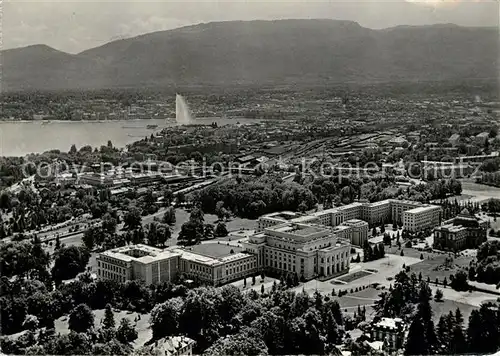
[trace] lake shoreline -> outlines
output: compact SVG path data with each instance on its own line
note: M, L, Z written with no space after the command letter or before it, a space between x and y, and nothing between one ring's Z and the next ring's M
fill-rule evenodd
M73 143L78 149L84 146L99 147L110 141L116 148L122 148L163 129L180 125L174 121L166 121L162 119L132 119L128 120L88 120L74 121L56 120L44 123L47 120L0 120L0 157L24 157L30 154L40 154L52 150L69 151ZM221 126L226 125L233 125L237 123L246 124L254 124L263 121L258 119L242 118L234 119L214 117L210 118L199 118L193 121L193 125L210 125L214 122ZM154 128L148 128L148 125L158 125Z

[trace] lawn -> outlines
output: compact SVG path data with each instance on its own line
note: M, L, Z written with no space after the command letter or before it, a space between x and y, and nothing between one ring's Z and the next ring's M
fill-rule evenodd
M152 338L152 331L150 328L149 322L150 314L139 314L135 312L121 311L114 311L115 321L116 327L118 327L122 318L126 318L130 320L131 324L134 325L138 333L138 337L133 344L134 348L136 349L142 346ZM63 316L55 321L55 328L57 333L65 334L69 333L68 324L69 316ZM99 328L104 317L104 309L93 310L95 319L94 324L96 328Z
M231 252L236 253L240 252L244 249L225 243L221 242L221 243L214 242L212 243L207 243L196 245L191 246L188 248L194 252L202 254L209 257L218 258L226 256L231 254Z
M431 305L433 313L433 318L435 323L438 322L441 315L448 314L451 310L454 314L458 306L463 316L464 320L464 324L467 325L468 321L470 315L474 309L478 309L478 307L472 305L454 301L452 300L445 299L441 302L431 301Z
M365 306L368 319L374 314L373 304L379 299L379 295L385 290L379 290L370 287L355 293L345 295L337 299L342 309L343 313L352 314L357 311L357 305L361 307ZM473 310L478 308L477 306L449 299L445 299L441 302L437 302L431 299L431 304L434 322L438 322L441 315L448 314L451 310L454 314L458 306L464 318L464 324L466 325L469 317Z
M372 274L369 272L365 271L361 270L363 271L358 271L347 275L341 276L343 277L335 278L337 279L344 282L348 283L355 280L366 276ZM333 282L331 282L335 284L337 283Z
M225 222L228 231L236 231L244 229L256 229L257 225L257 221L253 220L238 218L233 218L230 220ZM183 224L189 220L190 213L185 210L181 209L176 209L176 222L172 229L172 235L176 237L179 233ZM216 225L218 223L218 219L216 215L208 214L204 214L204 220L206 224L212 224ZM157 217L161 219L162 215ZM146 222L149 222L149 218Z
M450 279L450 276L455 274L461 269L467 269L471 261L475 258L471 256L460 256L453 259L452 263L448 266L446 266L445 261L448 255L440 255L424 253L424 260L411 266L410 269L410 273L414 273L418 276L420 272L426 281L428 276L433 283L437 277L441 282L446 277L449 283Z

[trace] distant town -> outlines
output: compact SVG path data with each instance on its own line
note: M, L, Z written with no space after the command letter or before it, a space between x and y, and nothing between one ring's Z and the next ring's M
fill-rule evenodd
M235 355L325 354L346 356L396 354L493 354L500 349L500 222L496 220L500 210L500 101L488 87L466 88L459 85L448 89L417 83L413 88L384 85L363 87L238 89L210 93L183 91L193 117L182 121L174 93L120 90L76 93L3 93L1 121L41 121L57 129L58 121L86 121L143 120L151 134L121 148L110 140L97 147L71 145L66 151L58 149L15 157L0 157L0 192L1 348L2 354ZM166 127L149 124L150 118L164 120Z

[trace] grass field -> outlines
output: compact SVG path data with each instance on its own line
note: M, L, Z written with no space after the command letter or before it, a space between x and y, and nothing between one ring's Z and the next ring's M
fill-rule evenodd
M445 299L441 302L431 301L431 305L433 313L433 319L436 324L438 322L441 315L448 314L451 310L454 314L458 306L462 313L464 320L464 324L467 325L468 321L470 315L474 309L478 309L478 307L472 305L454 301L452 300Z
M240 252L244 249L232 245L228 245L224 242L217 243L216 241L212 243L207 243L196 245L190 246L189 249L197 253L212 257L217 258L225 256L230 255L232 250L234 254Z
M374 316L373 304L379 299L379 295L385 291L381 289L379 290L370 287L355 293L345 295L339 298L335 297L338 301L342 309L343 313L353 314L357 310L358 304L361 308L365 306L367 313L367 320ZM464 324L466 325L470 315L474 309L478 309L478 305L469 304L465 301L461 302L450 299L445 299L441 302L437 302L431 299L431 305L433 313L433 320L437 323L441 315L448 314L451 310L454 314L457 307L460 309L464 318Z
M446 277L449 283L450 279L450 276L458 272L462 268L466 269L471 261L474 260L474 257L468 256L462 256L455 258L453 258L453 262L451 264L451 268L445 267L445 261L448 255L431 255L426 258L420 262L415 264L410 267L410 273L416 273L418 276L420 272L424 280L427 280L428 276L432 282L437 278L441 281Z
M136 349L142 346L152 338L152 332L149 323L150 314L139 314L135 312L119 311L115 311L114 314L116 327L118 327L122 318L126 318L130 320L131 324L134 325L138 333L138 337L133 344ZM55 328L57 333L65 334L69 333L68 324L68 320L69 316L63 316L55 321ZM94 324L97 329L101 326L101 321L104 317L104 309L93 310L95 319Z
M341 276L343 277L335 278L337 279L344 282L348 283L355 280L366 276L372 274L366 271L358 271L347 275ZM333 282L331 282L335 284L337 283Z

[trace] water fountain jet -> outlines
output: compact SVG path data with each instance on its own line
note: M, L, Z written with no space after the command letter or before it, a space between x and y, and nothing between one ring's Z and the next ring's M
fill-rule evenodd
M191 112L187 103L183 97L179 94L176 94L176 120L177 124L182 125L188 125L193 123L194 121Z

